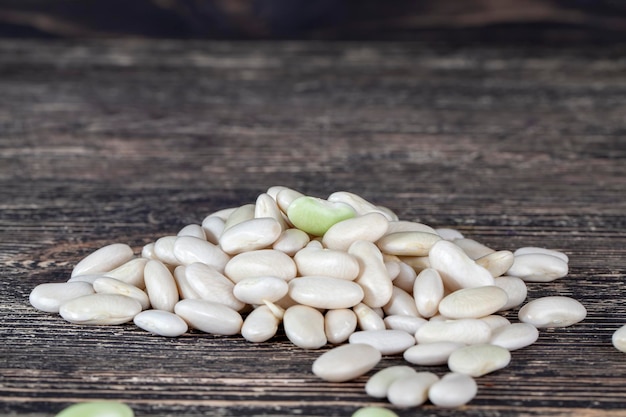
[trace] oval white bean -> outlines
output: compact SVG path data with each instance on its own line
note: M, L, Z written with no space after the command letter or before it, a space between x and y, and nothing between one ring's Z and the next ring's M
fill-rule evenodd
M614 332L612 336L612 343L615 348L622 352L626 352L626 325L623 325Z
M266 301L275 302L281 299L288 293L289 286L285 279L269 276L257 277L246 278L240 281L234 286L233 291L234 296L239 300L245 303L255 305L264 303Z
M175 304L174 312L188 323L188 325L200 331L211 334L222 335L234 335L240 332L243 322L241 315L233 309L223 304L199 299L184 299Z
M174 242L173 251L174 255L178 261L177 264L189 265L198 262L209 265L222 272L225 266L230 259L229 255L224 252L220 247L201 239L189 236L180 236Z
M528 290L525 282L521 278L510 276L502 276L495 278L494 283L493 284L501 288L507 293L508 301L499 311L503 311L513 309L519 307L526 299Z
M251 342L258 343L266 341L274 337L277 332L279 323L280 321L267 305L261 305L248 314L243 323L241 330L241 335L247 340Z
M456 350L467 345L462 343L442 341L444 342L420 343L407 349L403 354L403 356L406 361L416 365L429 366L442 365L447 363L450 355Z
M348 252L357 258L360 266L360 271L356 281L364 289L364 297L363 302L371 307L381 307L390 301L393 289L393 284L388 275L381 252L375 244L371 242L361 240L355 242L349 247Z
M326 312L325 317L324 315L325 332L328 342L332 344L340 344L348 340L349 336L356 330L357 324L357 318L355 313L350 309L334 309Z
M311 247L306 247L296 253L294 259L300 276L313 275L320 275L348 280L355 280L359 274L360 269L358 260L353 256L345 252L328 249L319 249Z
M381 238L387 231L389 222L383 214L379 213L371 213L341 221L330 227L323 237L322 242L325 247L335 250L346 251L355 242L360 240L374 242Z
M360 303L355 306L352 309L356 315L358 327L362 330L383 330L387 328L382 317L376 313L377 312L363 303Z
M358 331L349 336L349 343L362 343L371 345L380 351L382 355L392 355L404 352L407 349L416 343L414 336L406 332L399 330L378 330Z
M94 281L93 288L96 293L115 294L125 295L135 299L140 302L143 310L150 308L150 301L148 295L140 289L117 279L106 276L105 277L101 277Z
M477 344L460 348L452 352L448 360L448 366L451 371L469 375L473 377L479 377L503 368L509 365L511 359L511 355L508 349L499 346L488 344Z
M245 303L236 298L234 294L234 283L213 267L202 263L193 263L186 266L185 273L188 284L200 298L209 301L217 302L228 306L238 312L244 308Z
M146 264L144 271L144 279L146 286L146 291L150 300L152 307L156 309L173 312L175 304L179 301L178 289L174 278L170 271L161 261L155 260L149 260Z
M476 264L461 248L454 243L444 240L440 240L434 244L428 256L431 267L438 271L446 287L453 291L462 288L466 288L493 285L494 279L490 272L481 266Z
M511 351L526 347L536 342L539 336L539 333L536 327L527 323L515 323L503 326L502 326L492 330L492 335L489 342L490 344L502 347Z
M507 326L511 324L510 320L505 317L500 315L495 314L491 315L480 317L480 320L488 324L491 329L493 334L494 330L504 326Z
M578 301L572 298L563 296L547 296L530 301L519 310L518 317L521 322L529 323L538 328L567 327L582 321L586 316L587 312L585 307Z
M279 237L283 230L280 223L276 219L268 217L263 217L259 218L255 218L241 222L231 227L224 231L219 240L220 246L223 251L230 255L234 255L243 252L262 249L270 247Z
M404 365L388 366L380 370L375 373L370 377L365 385L365 391L369 396L377 398L387 398L388 389L395 380L408 376L416 375L416 370L409 366Z
M428 255L430 250L436 241L442 240L440 236L434 233L404 231L406 232L398 232L387 234L377 241L377 246L384 252L390 254L402 256L424 256Z
M273 249L283 252L290 256L294 256L297 252L305 247L310 240L310 238L308 234L296 228L290 228L283 231L279 237L272 246Z
M489 271L493 277L498 277L506 273L513 264L515 257L512 252L505 250L500 250L502 251L497 251L476 259L476 263Z
M381 353L372 346L365 344L345 344L334 348L324 353L315 360L312 367L313 373L320 378L332 382L342 382L354 379L366 373L376 366L382 357Z
M359 304L363 298L364 293L362 287L351 281L347 281L343 279L323 276L307 276L295 278L289 282L289 295L295 301L301 304L322 309L331 309L348 308Z
M438 271L432 268L426 268L419 273L414 281L413 294L418 312L422 317L431 317L437 314L439 304L443 298L444 294L444 289L443 282Z
M190 236L198 238L203 240L207 240L205 232L201 225L195 224L190 224L184 227L177 232L177 236Z
M271 218L277 221L282 231L286 230L289 226L287 221L285 217L281 211L275 199L266 193L263 193L258 196L256 200L255 205L254 218Z
M497 312L507 303L508 299L507 293L502 289L494 285L466 288L455 291L444 297L439 304L439 312L445 316L452 319L471 318L479 318Z
M568 264L569 258L565 253L555 250L546 248L538 247L521 247L514 251L514 256L520 255L536 253L540 253L558 257Z
M73 276L98 273L107 272L129 261L134 256L132 248L129 245L120 243L115 243L100 248L88 255L75 265L70 275Z
M221 218L217 216L207 216L202 222L202 227L204 231L205 235L207 241L215 245L219 245L219 238L223 232L225 227L225 221Z
M389 387L387 397L389 402L399 407L413 407L421 405L428 399L428 393L431 386L439 380L438 376L431 372L417 372L416 374L402 377L394 381Z
M46 283L38 285L32 290L29 296L29 301L33 307L41 311L52 313L58 313L61 305L69 300L94 293L94 289L90 283L81 281L74 282L54 283Z
M475 260L479 258L483 257L496 251L472 239L466 238L462 238L453 240L454 244L461 248L471 259Z
M397 315L387 315L383 320L385 324L387 329L398 330L402 330L406 332L414 335L421 326L428 321L423 318L415 316Z
M110 271L105 274L107 277L114 278L141 289L145 289L144 274L145 266L149 259L143 258L135 258Z
M111 294L91 294L75 298L64 303L60 306L59 311L60 315L67 321L79 324L110 325L120 324L130 322L138 314L142 311L141 304L135 299L123 295Z
M552 255L541 253L528 253L530 254L517 255L511 268L507 271L507 275L516 276L528 282L550 282L567 275L568 271L568 264L560 258Z
M155 241L154 246L154 254L157 259L166 264L176 266L181 263L175 255L174 252L174 245L179 236L163 236Z
M393 285L392 295L388 303L383 306L383 310L386 315L392 315L419 316L415 301L411 295L405 291Z
M488 324L479 319L460 319L456 320L435 321L431 320L420 327L415 335L418 343L429 343L446 341L461 343L469 345L474 344L487 343L491 336L491 329Z
M286 309L283 318L283 326L287 337L296 346L306 349L319 349L327 343L324 326L324 318L321 312L312 307L301 305L295 305Z
M154 334L167 337L176 337L180 336L188 331L188 325L182 318L175 314L167 311L151 309L143 311L136 315L133 320L135 324L142 329Z
M429 399L433 404L437 406L450 408L459 407L468 403L476 396L478 388L476 382L471 376L459 373L452 372L445 375L431 386L429 390Z
M388 229L386 234L401 232L420 232L434 234L438 234L434 228L425 224L417 222L404 220L396 220L392 221L389 221Z
M262 249L257 251L244 252L234 256L226 265L224 272L227 277L236 283L246 278L268 276L274 276L288 281L294 278L297 273L296 265L292 258L282 252L271 249Z

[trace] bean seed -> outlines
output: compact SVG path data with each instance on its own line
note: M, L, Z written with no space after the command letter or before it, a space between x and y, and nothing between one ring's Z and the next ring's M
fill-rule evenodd
M363 302L371 307L381 307L389 302L393 289L393 284L387 273L380 250L374 243L366 241L355 241L348 250L348 253L357 258L360 266L360 270L359 275L356 281L364 290L364 297Z
M146 263L144 271L144 278L146 286L146 291L150 300L152 307L156 309L173 312L175 305L179 299L178 290L173 276L167 267L161 262L157 260L151 260Z
M246 278L238 282L233 289L233 293L236 298L245 303L254 305L261 304L266 301L275 302L284 297L288 292L289 286L285 280L281 278L267 276L265 277L256 277Z
M350 205L340 202L335 203L330 201L308 196L304 196L292 201L287 212L288 218L291 223L298 228L314 236L323 236L331 226L343 220L355 217L356 212Z
M283 231L277 240L276 240L271 248L285 253L290 256L294 256L299 251L305 247L310 240L309 235L301 230L294 228L290 228Z
M398 415L392 411L388 409L381 407L370 406L368 407L364 407L359 409L354 413L353 413L351 417L398 417Z
M331 193L327 199L329 202L345 204L353 208L357 214L362 215L373 213L379 213L384 215L389 221L393 221L396 217L395 215L390 213L387 209L382 209L377 206L376 205L353 193L342 191Z
M266 193L263 193L258 196L256 200L255 205L254 218L271 218L278 222L280 227L281 231L287 230L289 227L284 215L280 209L275 199Z
M349 336L349 343L354 343L358 344L362 343L371 345L380 351L382 355L392 355L401 353L416 343L414 336L406 332L399 330L378 330L358 331Z
M467 345L461 343L442 341L444 342L421 343L411 347L404 351L403 356L406 361L417 365L428 366L442 365L447 363L450 355L456 350Z
M565 253L558 251L550 249L538 247L521 247L514 251L514 256L520 255L536 253L540 253L558 257L568 264L569 258Z
M510 363L511 357L509 350L499 346L488 344L477 344L460 348L452 352L448 360L448 366L451 371L466 374L475 377L479 377L506 367Z
M110 401L96 401L92 402L87 402L70 405L58 413L55 417L134 417L134 411L127 405L122 403Z
M508 326L512 323L505 317L500 315L497 315L493 314L495 315L490 315L482 317L480 317L480 320L488 324L491 329L493 334L494 330L504 326Z
M547 296L530 301L519 310L518 315L520 321L531 324L538 328L568 327L581 321L586 317L587 312L585 307L578 301L572 298L563 296Z
M219 238L223 232L225 227L225 220L217 216L207 216L202 222L202 227L204 231L207 241L215 245L219 245Z
M168 337L177 337L187 332L188 326L186 322L176 314L166 311L153 309L149 310L143 311L136 315L133 320L138 327L157 335Z
M155 242L151 242L143 246L141 254L142 258L151 259L158 259L158 258L155 251Z
M406 231L387 234L377 241L377 246L384 252L390 254L402 256L424 256L428 255L430 250L436 241L442 240L440 236L434 233L416 232Z
M392 315L419 316L415 301L411 295L405 291L399 288L394 286L392 290L392 295L388 303L382 307L385 314L388 315Z
M438 376L430 372L418 372L413 375L402 377L394 381L389 387L387 397L390 402L399 407L414 407L423 404L428 398L428 393L431 386L439 380Z
M415 335L418 343L429 343L446 341L467 344L467 345L476 344L487 343L491 336L491 329L488 324L479 319L464 319L440 321L435 321L431 320L420 327Z
M352 309L356 315L357 319L358 327L363 330L384 330L386 326L383 319L374 310L363 303L360 303L355 306Z
M255 204L245 204L239 207L238 207L231 212L225 220L224 228L224 232L230 228L240 223L254 218L255 208Z
M392 366L381 369L370 377L365 385L365 391L369 396L377 398L386 398L387 396L388 390L392 383L398 379L403 377L415 375L416 371L412 367L404 365L399 365L395 366Z
M46 283L36 286L31 292L29 296L29 301L33 307L41 311L52 313L58 313L61 305L70 300L86 295L93 294L94 290L91 284L87 282L75 281L76 282L54 283Z
M319 349L327 343L324 326L324 316L315 308L303 305L295 305L286 309L283 319L283 326L287 337L296 346L306 349Z
M177 234L177 236L190 236L198 238L204 240L206 240L206 235L204 230L201 225L193 224L189 224L181 229Z
M184 299L175 304L174 312L188 323L189 326L206 333L220 335L233 335L239 333L243 323L243 319L239 313L233 309L223 304L204 300L194 299Z
M181 264L188 265L198 262L209 265L222 272L225 266L230 259L229 255L224 252L220 247L204 240L189 236L181 236L174 241L173 252L178 261L175 265Z
M568 274L568 264L559 257L541 253L530 253L528 254L516 255L514 262L510 269L507 271L507 275L516 276L528 282L551 282Z
M619 328L613 333L612 338L612 343L615 348L622 352L626 352L626 325L623 325L623 326Z
M221 249L227 254L232 255L253 250L263 249L271 246L279 237L283 230L280 223L276 219L268 217L250 219L239 223L231 227L224 231L219 240Z
M416 271L409 265L407 263L400 261L398 264L400 270L397 276L393 281L393 285L409 293L414 293L414 285L417 275Z
M431 317L437 314L439 304L443 298L444 294L444 288L442 279L438 271L432 268L426 268L419 273L414 281L413 294L418 312L422 317Z
M357 305L362 301L364 293L362 288L357 283L338 278L321 276L307 276L295 278L289 282L289 295L295 301L301 304L322 309L333 309L348 308Z
M402 330L406 332L414 335L421 326L428 321L423 318L414 316L398 315L387 315L383 320L386 326L386 328L394 330Z
M125 295L135 299L140 302L143 310L150 308L150 301L148 296L145 292L134 286L119 280L105 276L106 277L101 277L94 281L93 288L96 293L115 294Z
M347 341L350 335L355 331L357 324L357 318L355 313L350 309L334 309L327 311L324 317L325 332L328 342L334 344L339 344Z
M359 274L360 269L357 259L353 256L345 252L328 249L319 249L311 247L307 247L297 252L294 257L298 272L301 276L312 275L320 275L348 280L355 280Z
M495 252L495 250L488 247L472 239L466 238L462 238L453 240L454 244L461 248L471 259L475 260Z
M507 303L499 310L502 311L513 309L518 307L526 300L527 294L527 287L525 282L521 278L510 276L501 276L494 279L494 284L501 288L507 293L508 299Z
M145 258L135 258L112 270L106 273L106 277L114 278L141 289L145 289L144 274L145 266L149 259Z
M312 368L313 373L320 378L332 382L342 382L354 379L366 373L376 366L382 357L381 353L373 347L367 344L346 344L334 348L325 352L314 361Z
M237 311L243 310L245 304L234 296L234 283L214 268L208 265L201 263L192 263L186 267L185 272L186 278L189 285L201 299L221 303Z
M439 305L439 312L443 315L452 319L471 318L479 318L496 312L502 308L508 301L507 293L502 289L494 285L485 286L461 289L453 292L442 299Z
M279 207L283 213L287 213L288 209L292 202L301 197L304 197L304 194L292 189L284 187L276 194L275 199ZM268 189L268 194L271 195L270 191Z
M225 275L235 283L247 278L253 277L274 276L288 281L294 278L297 274L297 270L296 265L292 258L282 252L271 249L262 249L243 253L234 256L226 265L224 271Z
M247 315L243 323L241 330L241 335L247 340L251 342L258 343L266 341L274 337L277 331L280 320L275 315L267 305L260 305Z
M322 241L325 247L335 250L347 251L351 244L359 240L375 242L383 236L387 231L389 222L383 214L374 212L341 221L330 227L324 235Z
M156 240L154 244L154 254L158 260L166 264L171 265L177 266L181 263L174 253L174 245L179 236L165 236Z
M494 345L502 347L511 351L523 348L533 344L538 339L539 333L536 327L527 323L515 323L513 324L505 325L492 330L492 335L489 343Z
M452 408L461 406L471 401L477 395L477 385L475 381L471 376L459 373L452 372L445 375L431 386L429 390L429 400L435 405L442 407Z
M191 287L186 276L186 268L183 264L175 268L173 275L178 288L179 296L182 299L201 299L200 295Z
M440 240L434 244L429 254L430 265L439 272L445 286L452 291L462 288L466 288L493 285L494 279L490 272L481 266L476 264L461 248L454 243L444 240Z
M111 325L121 324L131 321L136 315L142 311L141 304L137 300L127 296L114 294L89 294L67 301L60 306L59 311L60 315L67 321L78 324Z
M515 257L512 252L504 250L502 251L497 251L476 259L476 263L489 271L493 277L498 277L506 273L513 264Z
M134 256L132 248L126 244L118 243L114 243L100 248L90 254L77 263L71 272L71 276L99 273L103 272L107 272L118 267L128 261Z

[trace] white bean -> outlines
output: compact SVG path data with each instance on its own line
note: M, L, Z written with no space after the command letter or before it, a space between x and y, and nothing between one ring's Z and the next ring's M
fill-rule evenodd
M470 258L475 260L479 258L483 257L496 251L472 239L466 238L462 238L453 240L454 244L461 248Z
M387 395L389 402L399 407L414 407L423 404L428 398L428 393L431 386L439 380L438 376L431 372L417 372L416 374L402 377L396 380L390 385Z
M29 301L33 307L41 311L52 313L58 313L61 305L69 300L94 293L94 289L90 283L81 281L74 282L54 283L46 283L38 285L32 290L29 296Z
M413 294L418 312L422 317L431 317L437 314L439 304L443 298L444 294L444 288L442 279L438 271L432 268L426 268L419 273L414 281Z
M414 335L421 326L428 321L423 318L415 316L397 315L387 315L383 320L386 326L386 328L394 330L402 330L407 332Z
M255 204L245 204L241 206L234 209L228 216L225 220L224 232L230 228L244 221L249 220L254 218L255 208Z
M365 294L363 302L371 307L381 307L387 303L390 299L393 291L393 284L388 275L381 252L374 243L366 241L360 240L353 243L347 251L358 259L360 267L359 275L356 281L363 289Z
M219 245L219 238L223 232L225 227L225 220L217 216L207 216L202 222L202 227L204 231L205 235L207 241L215 245Z
M448 360L448 366L451 371L466 374L476 378L503 368L509 365L511 359L511 355L508 349L499 346L488 344L476 344L460 348L452 352Z
M251 342L258 343L266 341L274 337L277 332L279 323L280 321L267 305L261 305L248 314L243 323L241 330L241 335L247 340Z
M502 347L511 351L523 348L533 344L538 339L539 333L536 327L527 323L515 323L503 326L502 326L492 330L492 335L489 344L496 345Z
M389 221L388 229L386 234L389 234L401 232L420 232L434 234L439 234L432 227L422 223L412 221L402 220Z
M501 288L507 293L508 299L507 303L499 310L502 311L513 309L518 307L526 300L527 294L527 285L521 278L510 276L502 276L495 278L494 283L493 284Z
M400 270L397 276L393 281L393 285L409 293L414 293L414 285L417 275L416 271L409 265L405 262L401 261L398 264Z
M295 278L289 282L289 294L292 299L301 304L322 309L335 309L352 307L360 303L363 299L364 293L362 288L357 283L338 278L321 276L306 276Z
M434 405L449 408L459 407L468 403L476 396L478 388L476 382L471 376L459 373L452 372L445 375L438 381L431 386L429 390L429 399Z
M392 383L396 380L403 377L415 375L416 371L412 367L404 365L388 366L380 370L375 373L370 377L365 385L365 391L369 396L377 398L386 398L387 396L388 390Z
M464 288L453 292L443 298L439 305L439 312L443 315L452 319L471 318L479 318L497 312L507 303L508 299L507 293L502 289L494 285L469 288Z
M144 274L145 266L149 259L143 258L135 258L106 273L106 277L114 278L141 289L145 289Z
M201 299L220 303L226 305L235 310L239 311L243 309L245 305L243 302L236 298L233 292L235 284L213 267L202 263L193 263L186 266L185 273L186 278L189 285Z
M287 337L296 346L306 349L319 349L327 343L324 326L324 318L321 312L312 307L301 305L295 305L286 309L283 319L283 326Z
M243 322L241 315L233 309L223 304L199 299L184 299L175 304L174 312L188 323L189 326L206 333L220 335L234 335L240 332Z
M201 225L195 224L190 224L184 227L177 232L177 236L190 236L198 238L203 240L207 240L205 232Z
M485 286L494 284L494 279L490 272L483 267L477 264L469 257L465 253L461 248L454 243L444 240L440 240L434 244L429 254L430 265L438 271L446 287L452 291L462 288Z
M357 324L357 318L355 313L350 309L333 309L326 312L324 319L326 337L328 342L332 344L340 344L348 340L349 336L356 330Z
M413 364L425 366L433 366L446 364L450 355L456 350L467 345L462 343L443 341L442 342L420 343L407 349L403 354L405 360Z
M586 316L587 312L585 307L578 301L572 298L563 296L547 296L530 301L519 310L518 317L521 322L529 323L538 328L567 327L582 321Z
M549 255L558 257L568 264L570 258L564 253L556 250L539 247L521 247L514 251L514 256L520 255L536 253L541 253Z
M313 275L320 275L338 278L346 280L355 280L359 274L360 269L358 260L353 256L345 252L328 249L319 249L311 247L306 247L296 253L294 259L300 276Z
M90 254L77 263L71 272L71 276L99 273L102 272L107 272L129 261L134 256L132 248L126 244L118 243L114 243L100 248Z
M382 307L386 315L392 315L419 316L415 301L411 295L405 291L399 288L394 286L392 291L392 295L388 303Z
M150 300L152 307L156 309L173 312L175 304L179 301L178 289L173 276L170 271L161 261L155 260L151 260L146 263L144 271L144 278L146 286L146 291Z
M312 367L313 373L320 378L332 382L342 382L354 379L366 373L376 366L382 356L380 352L372 346L365 344L345 344L334 348L324 353L315 360Z
M141 305L137 300L127 296L114 294L90 294L69 300L62 304L59 309L60 315L67 321L79 324L112 325L126 323L132 320L142 309Z
M198 262L209 265L222 272L226 264L230 259L229 255L224 252L220 247L201 239L189 236L181 236L174 241L173 252L178 261L175 265L181 264L188 265Z
M383 252L394 255L405 256L426 256L436 241L442 240L440 236L434 233L416 232L406 231L387 234L377 241L377 245Z
M529 254L516 255L514 262L510 269L507 271L507 275L516 276L528 282L550 282L567 275L568 271L568 264L559 257L541 253L527 253Z
M356 315L357 319L358 327L362 330L384 330L386 326L382 317L376 313L377 312L363 303L360 303L355 306L352 309Z
M187 323L180 317L173 313L167 311L151 309L153 310L149 310L143 311L136 315L133 320L135 324L142 329L157 335L169 337L177 337L187 332L188 328Z
M325 247L335 250L347 251L350 246L355 242L360 240L374 242L381 238L387 231L389 222L383 214L379 213L371 213L338 222L330 227L323 237L322 242Z
M506 273L513 264L515 257L512 252L505 250L497 251L476 259L476 263L489 271L493 277L498 277Z
M272 246L272 249L278 250L285 253L290 256L294 256L297 252L305 247L310 240L310 238L308 234L296 228L290 228L283 231L279 237Z
M614 332L612 336L612 343L615 348L622 352L626 352L626 325L623 325Z
M415 336L418 343L429 343L447 341L461 343L469 345L474 344L487 343L491 336L491 329L488 324L479 319L465 319L438 321L431 320L419 328Z
M125 295L135 299L140 302L143 310L150 308L150 301L148 295L140 289L117 279L105 276L94 281L93 288L96 293Z
M289 281L295 277L297 273L296 265L292 258L282 252L271 249L262 249L259 250L241 253L233 257L226 265L224 272L227 277L236 283L246 278L252 277L273 276Z
M398 330L378 330L358 331L349 336L349 343L363 343L371 345L380 351L382 355L392 355L401 353L416 343L414 336L404 331Z
M262 249L270 247L279 237L283 230L280 223L276 219L268 217L263 217L259 218L255 218L243 221L225 230L219 239L220 247L226 254L233 255L243 252Z
M265 301L276 302L285 296L288 292L289 286L284 279L270 276L256 277L246 278L240 281L234 286L233 291L234 296L242 302L255 305L264 303Z
M494 330L504 326L507 326L511 324L510 320L503 316L494 314L495 315L491 315L480 317L480 320L488 324L491 329L493 334Z
M179 236L165 236L156 240L154 244L154 255L157 259L166 264L171 265L177 266L181 263L178 259L174 253L174 245Z
M263 193L258 196L256 200L255 205L254 218L272 218L277 221L280 226L281 232L289 228L288 223L280 209L275 199L266 193Z

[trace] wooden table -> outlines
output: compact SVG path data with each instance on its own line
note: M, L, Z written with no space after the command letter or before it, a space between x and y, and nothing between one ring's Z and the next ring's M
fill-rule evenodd
M0 312L0 415L51 416L71 402L111 398L131 404L137 416L280 415L350 416L360 406L389 404L364 395L365 376L349 383L327 383L311 375L311 363L323 352L297 349L282 334L273 341L254 345L239 338L194 333L173 339L152 336L131 325L92 327L67 324L57 315L38 312L27 302L31 289L39 283L65 281L77 260L107 243L124 242L136 248L201 220L212 211L251 202L271 185L285 185L322 198L336 190L348 190L394 210L403 219L420 221L436 227L452 227L493 248L512 250L527 245L558 249L570 255L570 275L548 284L529 284L529 299L560 293L580 300L588 309L587 319L573 327L541 331L537 344L514 352L511 366L478 379L479 395L460 411L429 406L396 411L402 416L573 416L626 415L626 356L611 346L611 334L626 321L626 136L626 64L623 47L554 47L429 45L406 43L236 43L145 41L0 41L0 264L2 268ZM385 357L377 368L405 363L401 357ZM443 375L445 366L432 369Z

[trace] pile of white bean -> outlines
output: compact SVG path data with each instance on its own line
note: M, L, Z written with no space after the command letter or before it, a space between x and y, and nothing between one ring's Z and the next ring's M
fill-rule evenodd
M67 321L80 324L111 325L133 321L138 327L162 336L177 337L192 329L218 335L241 334L246 340L257 343L273 339L281 325L287 338L295 345L309 350L336 344L313 363L313 373L324 380L339 382L354 379L372 370L385 355L402 355L408 363L421 366L447 365L451 372L440 378L432 372L419 372L410 365L383 368L370 378L364 390L373 397L385 398L398 407L418 406L426 401L444 407L455 407L471 401L478 389L473 379L508 366L512 352L536 342L541 328L570 326L586 318L586 308L573 298L556 295L527 301L527 282L550 282L568 274L568 256L558 251L535 247L496 251L451 229L436 229L418 222L400 220L393 212L346 191L336 192L324 199L307 196L287 187L276 186L259 195L255 203L216 211L199 223L183 227L177 235L165 236L145 246L138 257L129 245L118 243L99 248L75 265L68 282L41 284L32 290L29 301L36 309L59 314ZM519 322L513 323L498 313L518 308Z

